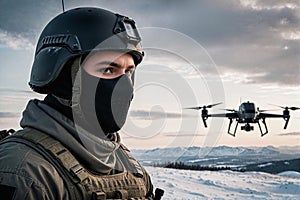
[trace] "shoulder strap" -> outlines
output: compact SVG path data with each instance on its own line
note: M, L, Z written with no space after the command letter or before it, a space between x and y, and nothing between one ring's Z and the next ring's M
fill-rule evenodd
M88 176L85 170L82 169L84 169L77 160L66 147L65 147L57 140L46 134L36 130L31 129L35 131L30 131L30 132L22 136L25 139L30 140L34 142L38 145L41 146L50 153L52 157L54 157L59 163L61 167L61 165L65 168L72 174L71 178L74 183L79 183L83 180Z
M129 149L125 146L122 143L120 146L123 151L120 152L124 155L123 156L128 157L122 161L127 161L128 159L127 165L129 168L129 170L134 176L142 178L144 176L144 172L143 168L140 164L134 157L131 153Z
M10 135L16 131L14 129L10 129L8 130L1 130L0 133L0 141Z
M84 194L83 189L80 183L85 177L85 174L82 167L74 157L61 143L50 136L39 131L35 129L29 128L25 128L24 130L18 131L14 134L4 139L1 143L11 142L15 142L25 144L39 153L50 163L53 165L62 178L67 188L70 195L71 199L81 199ZM69 169L69 172L68 172L64 169Z
M149 175L139 162L136 160L128 148L123 144L120 145L121 152L120 150L120 153L128 159L123 159L124 165L126 162L127 167L129 168L128 170L136 177L141 178L143 179L147 188L148 193L146 195L146 199L153 199L154 197L153 190L153 186Z

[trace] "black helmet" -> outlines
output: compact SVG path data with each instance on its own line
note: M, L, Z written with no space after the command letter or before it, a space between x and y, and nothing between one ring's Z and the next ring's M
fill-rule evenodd
M48 92L48 87L56 80L66 63L76 57L87 54L94 49L101 43L101 50L122 50L132 55L136 65L142 61L143 55L140 43L141 39L135 25L135 22L127 17L105 10L97 8L90 8L78 8L70 10L60 14L47 24L41 34L36 48L35 57L32 68L29 84L34 91L47 94ZM103 42L110 38L114 38L108 42Z

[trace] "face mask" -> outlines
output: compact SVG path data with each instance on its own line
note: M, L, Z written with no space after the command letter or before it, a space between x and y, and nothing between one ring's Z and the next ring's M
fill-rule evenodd
M90 75L82 69L82 86L80 98L80 106L86 121L91 125L93 129L98 130L94 127L100 127L105 134L109 133L113 133L120 130L125 123L130 104L133 97L133 88L131 80L127 75L122 75L113 79L106 79L100 78Z

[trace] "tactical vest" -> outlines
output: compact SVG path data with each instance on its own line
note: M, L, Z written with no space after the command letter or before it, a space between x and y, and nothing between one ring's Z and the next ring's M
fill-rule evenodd
M24 144L34 149L47 159L52 164L63 179L71 199L93 199L97 200L112 199L153 199L152 186L149 176L143 168L133 157L129 151L125 146L121 145L117 154L123 158L125 158L126 171L110 175L101 175L92 173L85 169L67 148L62 145L59 141L46 134L31 128L25 128L4 139L1 143L12 142L16 142Z

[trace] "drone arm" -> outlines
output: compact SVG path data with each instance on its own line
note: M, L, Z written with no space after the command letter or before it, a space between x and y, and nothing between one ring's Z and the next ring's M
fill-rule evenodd
M202 114L201 116L205 127L207 127L207 125L206 120L210 117L228 117L231 121L229 126L231 126L232 120L232 118L236 118L238 117L237 114L233 113L229 113L213 114L209 114L208 115L207 110L202 110Z
M277 114L262 113L259 113L258 118L262 119L265 118L281 118L285 117L285 115Z
M238 118L238 117L237 113L221 113L217 114L209 114L208 117L226 117L230 119Z
M226 117L226 113L223 113L219 114L210 114L207 116L212 117Z
M258 118L263 119L263 124L266 117L267 118L283 118L285 121L284 129L286 129L289 121L290 117L289 113L281 115L277 114L276 114L260 113L258 117Z
M207 119L209 117L227 117L230 121L229 120L229 125L227 133L233 136L234 138L235 136L238 124L238 121L235 128L234 133L232 133L230 132L231 126L233 122L233 118L234 119L238 118L238 114L236 113L221 113L219 114L208 114L206 119L203 118L203 117L202 115L203 120L203 121Z

